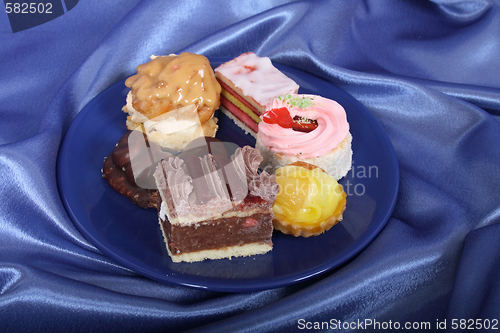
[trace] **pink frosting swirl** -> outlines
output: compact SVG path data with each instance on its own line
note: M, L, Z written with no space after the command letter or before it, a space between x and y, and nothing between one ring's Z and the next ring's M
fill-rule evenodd
M288 109L292 118L298 116L313 120L317 120L318 127L309 133L296 131L290 128L284 128L276 124L269 124L263 121L259 122L259 129L258 134L263 144L273 153L281 153L285 155L299 155L303 158L311 158L326 155L338 146L345 138L349 132L349 126L344 108L335 101L320 96L299 94L293 95L288 95L276 97L267 110L284 107Z

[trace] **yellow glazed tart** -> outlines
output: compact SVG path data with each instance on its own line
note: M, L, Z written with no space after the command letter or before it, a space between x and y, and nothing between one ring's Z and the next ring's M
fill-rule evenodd
M286 234L305 237L320 235L342 220L346 204L346 193L334 178L316 166L303 162L296 162L276 170L276 181L280 188L273 207L274 215L273 222L274 228Z

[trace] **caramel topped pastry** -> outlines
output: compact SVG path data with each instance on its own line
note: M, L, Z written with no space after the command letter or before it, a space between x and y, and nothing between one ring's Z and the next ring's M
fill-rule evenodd
M200 123L204 123L209 120L219 105L221 88L214 75L213 71L207 58L201 55L185 52L177 56L161 56L153 58L150 62L137 66L137 73L126 80L125 85L131 89L132 97L132 107L143 115L150 119L173 110L191 105L195 105L200 117Z
M142 131L148 135L149 139L164 148L182 150L189 142L198 137L205 136L214 137L217 130L217 119L213 117L220 104L220 97L221 87L218 82L207 58L201 55L185 52L179 55L161 56L152 56L152 60L137 67L137 73L126 80L125 85L131 89L128 95L123 111L129 114L127 121L128 129Z

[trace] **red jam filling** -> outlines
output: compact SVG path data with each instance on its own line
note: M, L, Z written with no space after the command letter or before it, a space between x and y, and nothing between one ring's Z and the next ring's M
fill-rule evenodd
M268 111L264 113L262 117L263 121L269 124L277 124L282 127L285 128L292 128L294 122L287 108L286 107L283 107L279 108L275 108Z
M296 131L305 132L307 133L312 131L318 127L318 125L317 120L309 119L298 116L293 117L294 123L292 129Z
M285 106L280 108L275 108L268 111L263 114L262 118L265 123L272 124L277 124L284 128L290 128L293 130L307 133L312 131L318 127L317 120L309 119L298 116L292 118L287 108Z

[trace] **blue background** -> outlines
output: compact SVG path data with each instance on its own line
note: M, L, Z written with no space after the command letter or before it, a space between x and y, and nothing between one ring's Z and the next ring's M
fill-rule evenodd
M273 1L258 4L248 1L119 1L80 1L70 12L44 24L13 34L6 12L0 13L0 167L3 175L0 190L0 322L3 330L50 332L59 331L212 331L284 332L297 331L299 318L308 321L375 319L380 322L445 321L450 332L452 319L500 319L500 202L498 195L500 180L500 12L498 0L370 1ZM248 50L328 80L357 98L382 123L395 149L400 166L400 191L394 212L379 236L360 254L334 272L292 286L256 292L227 294L168 285L140 276L102 254L80 234L67 215L58 192L55 169L59 146L72 120L85 105L107 87L134 73L137 65L148 60L151 54L178 53L184 51L200 53L210 57L234 57Z

